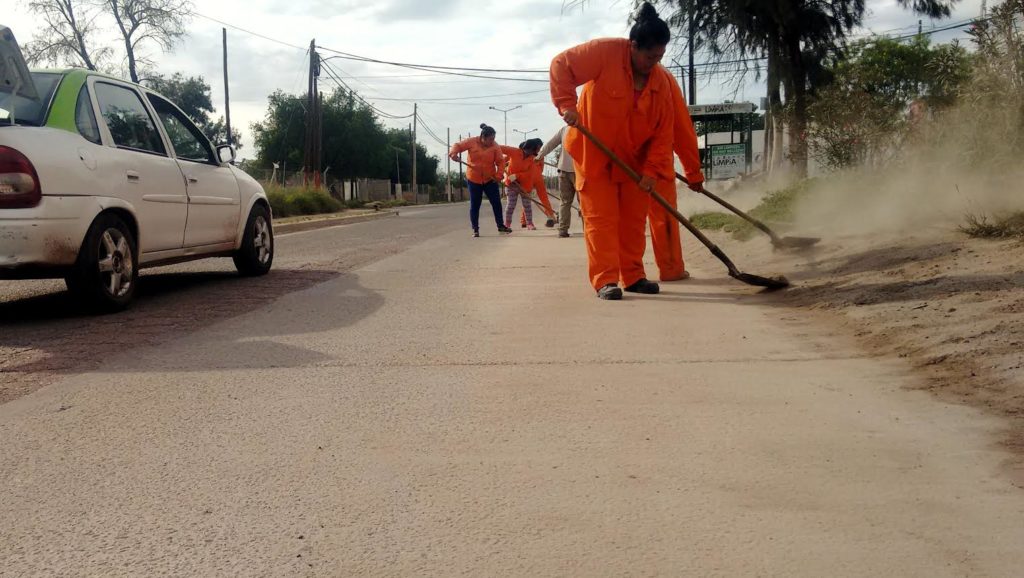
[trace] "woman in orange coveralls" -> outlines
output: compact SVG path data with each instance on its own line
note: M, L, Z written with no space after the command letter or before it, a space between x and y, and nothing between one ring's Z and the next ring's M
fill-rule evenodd
M479 237L479 215L483 197L486 196L490 202L499 233L508 234L512 231L502 223L502 208L499 194L498 183L503 177L504 158L495 141L496 130L485 124L480 124L481 132L480 137L472 137L453 144L449 152L449 158L456 162L461 162L460 153L468 151L467 180L471 198L470 209L470 218L474 237Z
M650 199L643 190L653 190L658 180L672 181L673 103L671 74L658 65L670 40L669 28L646 1L641 7L628 39L597 39L567 50L553 59L550 70L552 100L567 124L571 126L581 123L643 176L639 186L578 130L570 129L564 145L575 162L589 262L590 280L600 299L617 300L622 298L621 281L626 291L654 295L660 291L658 284L647 280L643 265L643 256L646 246L645 229ZM576 87L584 85L582 95L577 100Z
M548 192L544 183L543 166L543 159L537 159L535 163L534 178L534 183L537 183L536 189L538 192L539 201L543 207L543 211L547 218L545 224L546 227L553 228L557 221L555 213L550 202ZM525 210L520 213L520 223L523 228L527 227Z
M506 157L505 182L508 200L504 224L506 228L511 227L511 220L515 211L517 200L522 196L523 206L523 212L529 230L535 230L532 218L532 203L528 197L536 187L546 197L543 180L537 181L536 156L544 142L539 139L530 139L520 144L518 148L499 145L502 152Z
M686 279L690 277L683 258L679 224L672 215L656 202L651 202L649 208L650 233L656 262L658 267L660 280L666 282ZM682 90L673 78L672 87L674 110L673 150L680 160L691 190L700 191L704 180L700 164L697 137ZM669 202L670 206L677 207L677 192L675 179L671 181L658 181L656 191ZM674 166L669 168L674 172Z

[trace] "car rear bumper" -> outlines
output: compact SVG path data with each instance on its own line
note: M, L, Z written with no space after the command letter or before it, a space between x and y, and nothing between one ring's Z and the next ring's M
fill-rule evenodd
M60 277L75 263L83 239L97 211L97 203L94 197L44 197L39 206L29 209L10 209L0 210L0 279L10 279Z

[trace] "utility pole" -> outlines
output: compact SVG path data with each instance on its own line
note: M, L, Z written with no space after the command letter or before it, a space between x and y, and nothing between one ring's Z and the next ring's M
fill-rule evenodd
M418 105L414 102L414 112L411 133L412 172L411 180L413 193L413 203L418 205L417 172L417 164L416 135L418 115Z
M463 165L460 161L459 166L459 177L460 195L460 199L464 199L464 182L463 169ZM463 140L460 132L459 139L459 143Z
M446 174L445 178L446 182L447 199L450 204L452 201L452 187L450 179L451 175L451 169L450 171L451 162L450 157L446 155L447 163ZM451 149L450 126L447 129L447 141L448 151L452 150Z
M307 187L312 184L314 180L319 180L314 174L316 149L315 151L316 125L318 119L317 108L318 93L317 80L319 73L319 65L314 38L310 44L310 55L306 115L306 126L304 156L304 183Z
M320 189L325 183L324 175L321 171L323 154L322 153L322 139L323 135L322 126L322 112L323 94L318 91L316 97L316 122L315 126L314 147L315 151L314 158L314 185L316 189Z
M226 140L227 144L233 146L233 137L231 127L230 105L229 86L228 60L226 28L222 28L223 54L223 68L224 80L225 102L225 111L227 138Z
M689 15L689 33L688 37L689 69L689 89L688 93L690 105L696 105L696 82L695 67L694 44L694 38L696 29L695 25L693 8Z
M504 144L508 147L507 135L508 131L507 122L507 113L522 108L521 105L506 109L500 109L490 105L489 109L497 111L503 113L504 117L504 129L503 136Z

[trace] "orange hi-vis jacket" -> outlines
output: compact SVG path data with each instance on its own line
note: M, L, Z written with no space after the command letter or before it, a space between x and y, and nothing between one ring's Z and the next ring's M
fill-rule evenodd
M451 147L449 154L460 154L468 151L467 174L467 180L477 184L485 184L491 180L501 181L503 177L504 158L500 146L495 143L489 147L483 147L480 137L472 137L456 143Z
M679 226L674 217L656 202L651 202L648 213L650 225L651 242L661 281L681 279L685 273L685 263L683 255ZM704 182L700 164L697 137L682 90L673 77L671 81L674 107L674 135L673 148L682 163L685 175L691 183ZM677 183L674 179L669 182L658 182L657 191L672 207L677 207Z
M566 50L552 60L550 71L551 93L553 102L561 114L575 106L579 113L579 121L623 160L643 175L665 180L674 178L672 155L673 117L670 75L660 64L650 73L646 87L638 96L635 92L628 39L608 38L594 40ZM565 147L577 165L577 188L584 188L588 177L602 171L610 171L613 182L629 182L629 176L610 161L606 155L577 130L570 128L565 139ZM577 98L576 88L585 84L581 97Z
M517 147L498 145L505 157L505 184L510 185L509 177L516 175L517 181L523 190L528 193L536 188L543 193L544 182L542 178L537 178L536 156L527 157L523 151Z

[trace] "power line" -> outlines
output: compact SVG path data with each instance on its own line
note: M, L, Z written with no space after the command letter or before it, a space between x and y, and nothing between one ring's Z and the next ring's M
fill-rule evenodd
M538 90L534 91L530 91L490 95L459 97L435 98L419 98L415 99L403 98L393 98L383 97L375 98L375 100L415 102L457 101L495 98L533 94L548 93L548 90Z

